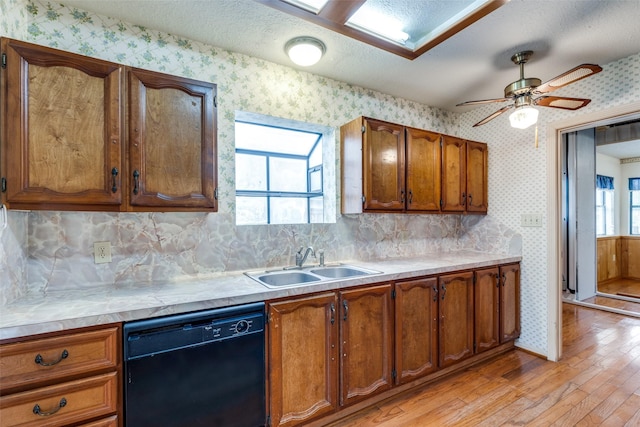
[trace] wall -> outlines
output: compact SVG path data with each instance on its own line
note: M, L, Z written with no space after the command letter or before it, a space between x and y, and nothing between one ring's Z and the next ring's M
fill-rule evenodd
M214 82L218 84L218 145L220 209L218 213L95 213L35 211L28 213L10 211L11 222L21 222L21 227L11 226L9 235L16 235L15 240L2 240L1 252L18 253L16 269L9 258L0 258L0 291L3 303L9 303L29 292L48 293L63 289L88 289L99 286L123 287L132 284L211 276L223 271L239 271L268 266L292 265L296 248L309 245L325 250L327 260L366 260L415 255L463 248L498 253L520 254L520 236L490 216L432 215L338 215L337 223L290 226L234 226L234 117L237 110L252 112L337 127L362 114L411 126L456 135L458 127L456 114L285 67L104 17L68 8L56 3L0 0L4 8L10 5L13 12L0 18L2 22L11 21L13 16L25 16L18 26L27 32L5 30L6 25L0 25L2 33L36 43L134 66ZM104 240L112 241L113 263L94 265L92 258L92 243Z
M472 125L501 107L490 104L460 115L460 132L461 136L489 142L489 214L498 221L522 235L522 324L531 326L522 332L521 342L547 348L547 306L549 299L548 290L547 252L552 252L547 237L547 229L551 224L546 216L548 199L547 184L549 174L556 172L547 170L547 152L555 152L547 149L547 143L556 143L547 141L547 127L570 118L640 101L640 53L608 64L599 64L604 68L601 73L575 83L554 92L556 96L588 97L593 100L587 107L575 112L549 108L539 108L540 113L537 127L538 148L535 147L536 126L521 130L510 128L507 113L490 122L475 129ZM520 216L524 213L539 213L543 215L543 227L521 227ZM539 76L543 81L554 76Z

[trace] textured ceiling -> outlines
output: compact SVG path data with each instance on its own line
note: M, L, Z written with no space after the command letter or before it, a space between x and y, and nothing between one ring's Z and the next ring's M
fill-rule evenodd
M513 0L416 59L411 61L325 29L251 0L64 0L65 5L121 19L125 21L296 68L284 54L283 46L290 38L309 34L323 40L328 51L320 63L304 69L310 72L455 112L467 111L473 107L454 107L458 103L470 100L503 97L504 86L520 78L518 69L510 60L511 55L522 50L531 50L535 52L525 69L526 77L538 77L544 82L582 63L604 64L640 52L640 0ZM588 98L589 93L579 94Z

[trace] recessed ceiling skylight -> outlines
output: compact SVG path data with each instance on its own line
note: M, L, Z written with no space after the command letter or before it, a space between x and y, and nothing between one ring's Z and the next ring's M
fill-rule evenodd
M330 0L255 0L358 40L410 59L414 59L503 5L510 0Z
M283 0L289 3L315 13L318 13L326 4L330 0Z

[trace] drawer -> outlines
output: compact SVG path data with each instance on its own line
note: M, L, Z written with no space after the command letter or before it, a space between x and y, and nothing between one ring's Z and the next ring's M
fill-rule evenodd
M23 390L31 386L44 384L53 380L63 380L77 375L90 374L102 370L116 369L119 359L119 327L113 327L92 331L73 333L56 337L46 338L4 345L0 346L0 393L4 394L11 391Z
M0 427L28 427L32 426L45 427L61 426L115 413L117 409L118 389L117 372L67 382L20 393L0 397L0 410L2 414L0 421ZM107 426L111 424L103 424Z
M118 427L118 420L117 416L112 416L107 418L89 423L87 424L83 424L78 427Z

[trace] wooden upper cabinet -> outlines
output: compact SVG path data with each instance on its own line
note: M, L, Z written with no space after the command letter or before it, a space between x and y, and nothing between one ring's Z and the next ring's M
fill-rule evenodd
M433 277L400 282L396 283L395 316L395 360L397 373L395 383L400 384L407 383L437 370L438 366L438 283L437 278Z
M216 88L214 84L137 69L129 69L128 73L129 95L129 194L131 210L162 210L169 207L173 210L215 210L216 168L214 162L216 156L214 140L216 131L214 98L216 94Z
M473 272L461 272L440 276L439 279L439 365L441 369L473 355L474 331L474 304L473 281Z
M442 140L442 203L441 207L442 211L451 212L464 212L466 205L466 141L462 139L449 136L444 136Z
M119 210L122 202L122 118L121 97L123 85L123 66L10 39L1 39L2 54L6 54L6 69L2 70L2 163L5 191L3 200L10 209Z
M466 152L466 189L467 193L466 204L466 211L476 213L487 213L488 207L488 150L486 144L472 141L467 141Z
M439 211L441 184L441 135L433 132L411 128L406 128L406 188L407 194L406 209L410 211Z
M9 209L85 210L108 211L217 211L216 195L217 177L215 84L136 69L92 58L14 40L2 38L1 47L6 67L0 70L1 80L0 114L2 138L2 199ZM128 118L128 134L125 139L123 118ZM125 79L129 81L125 99Z
M442 145L442 199L441 210L445 212L487 213L488 201L488 182L487 178L488 156L487 144L469 141L463 139L444 135Z
M499 271L497 267L492 267L475 271L474 289L475 333L475 353L480 353L496 346L500 344L499 326L500 322L499 298L500 292Z
M405 168L404 149L405 139L403 126L370 119L364 119L365 131L363 141L363 160L364 210L403 210L406 196L405 183Z
M392 387L393 357L393 305L391 297L391 284L380 285L340 292L340 303L339 318L341 322L340 332L341 394L341 406L345 406L362 400Z
M299 425L324 415L334 412L338 406L338 369L337 354L338 324L337 311L338 301L336 293L331 292L281 301L268 304L269 326L268 362L269 366L269 411L272 427Z
M500 266L500 281L501 285L500 294L500 342L502 343L516 339L520 336L520 263L516 263Z

